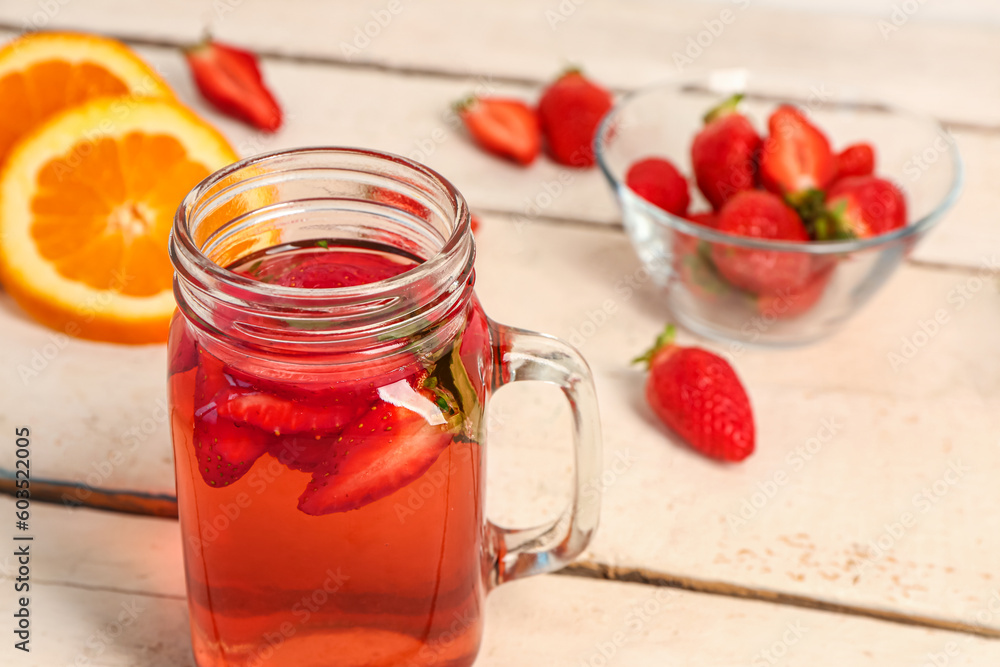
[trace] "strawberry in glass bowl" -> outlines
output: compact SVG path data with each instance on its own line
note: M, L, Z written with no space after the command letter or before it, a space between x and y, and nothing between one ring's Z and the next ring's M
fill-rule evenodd
M597 159L621 206L625 228L638 255L662 288L677 322L702 335L745 344L784 346L808 343L833 333L879 290L913 247L956 201L962 185L962 164L955 145L940 122L857 94L856 89L736 69L711 71L643 89L623 99L603 120L595 142ZM934 160L924 158L927 150L934 150Z

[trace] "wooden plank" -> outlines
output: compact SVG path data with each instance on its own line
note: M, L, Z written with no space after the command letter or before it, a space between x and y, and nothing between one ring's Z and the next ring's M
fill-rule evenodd
M992 481L1000 471L1000 399L1000 362L988 354L990 333L1000 326L995 279L937 270L904 268L854 321L829 340L804 348L780 351L740 350L683 337L687 341L732 355L754 403L758 427L758 452L741 466L719 466L678 445L656 424L642 398L642 374L628 367L628 358L644 350L668 317L649 284L628 295L623 282L637 276L627 244L611 232L561 230L539 225L522 228L520 236L509 235L492 219L479 235L479 293L491 317L568 338L580 346L597 376L605 431L606 465L604 519L588 558L605 563L813 596L826 600L959 619L988 601L999 586L988 554L1000 548L1000 520L991 509L1000 501L1000 491ZM509 471L532 475L534 487L513 487L529 501L507 510L521 522L555 512L557 496L565 465L557 398L546 404L536 395L531 419L514 426L517 434L502 442ZM504 424L517 423L518 411L509 409ZM935 331L931 322L938 314L947 322ZM894 537L903 519L913 524ZM510 499L507 483L497 493Z
M971 635L875 621L870 619L650 586L550 575L501 587L489 597L486 607L486 635L477 667L566 664L581 665L625 664L640 667L680 664L695 666L788 664L821 667L839 665L921 664L943 655L950 665L983 665L1000 661L1000 643ZM86 664L113 667L141 664L148 667L191 667L179 540L175 522L82 510L36 506L30 607L32 621L31 654L18 653L7 640L0 649L3 664L21 667ZM3 595L0 613L10 619L16 607L12 595ZM14 572L10 556L0 564L0 577L9 585ZM12 500L0 499L0 512L9 513Z
M679 72L678 58L689 52L692 63L682 68L731 67L734 63L850 82L955 121L994 125L1000 121L1000 91L980 84L993 75L990 65L1000 54L988 22L995 22L996 8L984 2L967 3L958 11L936 10L920 3L894 18L892 1L883 0L865 15L850 16L838 5L824 4L835 13L738 1L724 3L641 0L538 3L520 0L493 6L457 4L442 0L390 3L385 0L345 3L298 0L277 5L267 0L182 0L147 3L139 13L125 0L102 0L98 3L40 3L33 0L8 0L0 10L0 22L17 30L27 27L86 29L160 41L195 43L209 26L220 37L270 52L421 71L430 70L464 75L484 73L533 81L544 81L568 62L583 63L595 76L619 88L634 88Z
M590 481L606 491L602 526L587 558L607 565L814 597L832 602L958 621L988 602L999 585L988 554L1000 551L999 491L994 483L999 470L1000 361L986 353L1000 317L994 307L995 281L980 281L974 273L904 267L858 318L829 340L805 348L781 351L737 350L714 344L708 346L733 356L754 402L759 432L758 452L742 466L720 467L680 446L657 425L642 402L642 375L627 360L644 349L668 317L648 283L625 295L623 281L639 276L625 239L613 230L536 224L519 227L504 218L486 215L479 235L478 294L496 320L559 335L579 345L596 373L606 438L606 478ZM162 394L160 357L134 368L134 403L88 399L87 383L102 372L101 347L75 340L40 378L47 393L17 392L4 398L19 422L36 427L35 474L74 480L116 446L100 436L132 420L122 406L151 404ZM556 389L528 385L504 389L493 401L488 496L491 516L510 525L530 525L559 513L568 487L567 414ZM172 484L165 428L136 453L135 465L116 467L108 483L119 488L162 488ZM61 428L38 409L43 394L50 405L85 401L95 427L80 433L74 420ZM11 318L5 370L49 333ZM944 310L947 321L933 336L923 337L920 328ZM891 534L907 512L916 520L898 539ZM52 431L66 428L63 447L49 447ZM904 337L915 346L912 358L905 358ZM933 495L927 502L913 499L927 487ZM585 326L606 314L603 326Z
M186 66L176 49L143 48L139 51L164 74L181 98L219 126L243 155L306 145L358 145L402 154L426 163L452 179L476 209L510 212L530 222L551 218L620 225L620 213L603 177L595 170L567 169L542 158L530 169L515 167L481 152L456 130L449 103L478 89L523 96L535 94L529 87L501 83L487 75L455 81L366 71L323 65L269 61L265 71L290 113L286 127L276 135L260 134L209 109L193 88ZM956 141L966 160L968 177L965 195L913 255L919 261L977 267L983 261L983 248L1000 247L1000 230L986 212L1000 209L1000 193L990 185L990 175L1000 170L1000 135L964 130L956 133ZM920 187L919 178L905 181L908 187Z

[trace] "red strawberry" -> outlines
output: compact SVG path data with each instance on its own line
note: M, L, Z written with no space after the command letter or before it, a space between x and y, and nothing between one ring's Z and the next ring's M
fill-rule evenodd
M334 456L340 435L318 435L294 434L271 438L267 451L286 467L304 472L313 472L321 465L329 461Z
M735 287L756 293L795 289L805 283L811 275L812 264L810 256L804 253L741 248L734 245L715 243L712 248L712 258L719 272ZM741 192L728 201L719 214L717 229L730 234L760 239L802 242L809 242L809 235L798 214L775 195L766 191L755 190Z
M863 176L870 175L874 172L875 164L875 157L874 148L868 143L862 142L850 145L835 156L835 180L853 176Z
M538 118L534 110L520 100L501 98L471 98L456 105L456 110L475 142L486 150L502 157L508 158L522 165L529 165L536 159L541 147L541 135Z
M226 365L203 350L200 353L195 385L193 444L200 473L207 484L216 487L224 487L239 480L266 450L268 439L266 434L250 426L239 425L219 414L219 398L240 384L227 370Z
M687 220L708 227L713 228L717 227L718 217L715 212L698 212L688 214L685 216Z
M634 362L648 362L649 374L646 386L646 398L655 413L663 422L696 450L710 457L725 461L742 461L754 451L755 431L752 410L747 394L734 370L727 361L715 354L701 348L677 346L673 343L674 327L669 325L665 332L658 337L653 348Z
M542 132L546 139L551 156L561 164L580 168L593 166L595 162L593 145L598 126L602 118L613 106L612 96L607 90L585 78L579 70L569 70L547 88L539 101L538 111Z
M306 514L319 515L349 511L361 507L391 494L421 477L433 464L451 442L461 418L443 394L425 388L415 389L405 380L380 389L380 400L342 432L329 459L318 467L298 503L298 508Z
M834 238L867 238L880 235L905 226L907 219L907 209L904 195L894 184L887 180L870 175L845 178L835 183L827 193L828 224L822 219L817 225L817 240Z
M377 398L376 390L371 384L364 391L346 390L326 395L321 403L312 404L289 400L265 392L230 389L217 397L219 415L239 425L249 425L278 436L286 434L328 434L342 430L368 408Z
M757 154L762 143L760 137L748 119L736 110L742 95L736 95L710 111L705 117L705 125L694 138L691 149L692 166L698 187L717 212L729 198L740 191L754 188Z
M272 132L278 130L282 123L282 112L277 102L264 83L258 65L256 56L248 51L209 40L187 50L185 54L198 88L208 101L224 113L244 121L259 129Z
M635 162L629 169L626 175L626 184L634 192L648 201L674 215L685 216L690 202L690 197L687 181L671 162L663 158L652 157Z
M826 268L813 274L807 282L797 288L770 293L761 293L756 300L757 309L762 315L781 319L789 319L803 314L811 310L822 297L833 274L833 266L829 264Z
M783 105L772 113L768 123L770 134L762 145L760 161L760 179L766 189L780 195L793 195L815 189L824 190L834 177L835 163L828 139L795 106Z

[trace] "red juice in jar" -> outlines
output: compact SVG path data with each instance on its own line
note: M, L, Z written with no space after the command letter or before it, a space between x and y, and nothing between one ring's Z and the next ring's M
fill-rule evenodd
M177 484L195 656L200 666L467 666L473 662L481 636L481 603L490 563L484 562L486 530L482 509L482 464L477 425L484 380L469 361L489 356L485 318L474 298L448 321L461 324L463 333L429 355L401 354L391 364L358 361L329 368L266 359L213 344L179 315L172 331L170 385ZM397 249L358 241L347 244L333 240L278 246L243 258L229 269L254 281L309 290L354 286L390 279L418 265L420 259ZM303 326L300 335L307 340L311 328Z
M505 582L559 570L583 551L597 528L600 504L601 445L596 393L586 361L571 346L557 338L496 323L486 318L475 296L475 246L467 204L454 186L436 172L399 156L353 148L310 147L255 156L220 170L189 192L176 214L169 245L178 313L171 324L169 389L178 503L194 655L198 667L471 667L482 637L482 606L488 591ZM569 504L544 524L519 529L492 524L484 515L484 411L493 390L518 381L542 381L558 385L572 410L573 474Z

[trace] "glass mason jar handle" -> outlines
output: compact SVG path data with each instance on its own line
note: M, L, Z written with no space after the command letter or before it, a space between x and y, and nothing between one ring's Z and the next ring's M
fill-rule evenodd
M490 523L496 557L492 584L497 585L523 577L555 571L569 563L585 549L597 528L600 510L600 486L587 482L599 478L602 466L600 422L593 378L585 360L572 346L554 337L491 323L491 333L497 366L492 389L517 381L542 381L558 385L569 402L572 413L575 459L574 479L570 504L557 519L550 523L526 529L509 529Z

